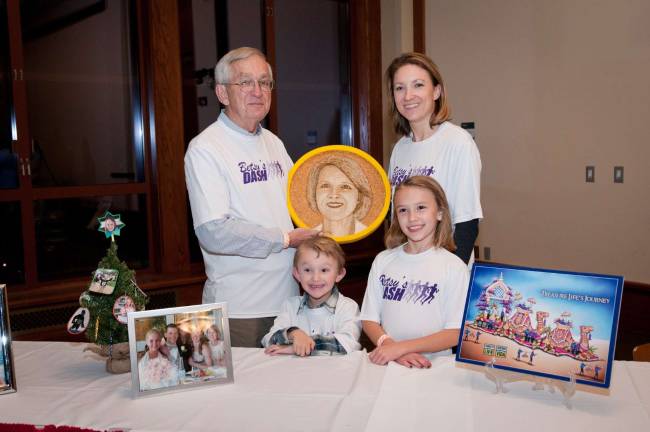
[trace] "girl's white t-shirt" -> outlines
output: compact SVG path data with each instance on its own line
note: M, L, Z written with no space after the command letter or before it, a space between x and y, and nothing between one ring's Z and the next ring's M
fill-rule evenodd
M378 322L393 339L398 341L417 338L429 335L444 329L460 329L468 288L468 268L460 258L443 248L433 248L418 254L407 254L403 245L382 252L375 258L370 273L361 311L360 319Z

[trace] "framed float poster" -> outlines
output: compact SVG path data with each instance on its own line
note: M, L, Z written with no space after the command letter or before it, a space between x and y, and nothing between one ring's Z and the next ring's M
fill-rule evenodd
M387 176L382 166L366 152L353 147L341 145L331 145L317 148L302 156L295 164L289 174L288 181L288 205L290 214L297 227L317 229L340 243L350 243L368 236L380 226L385 218L389 207L391 191Z
M457 361L480 364L494 360L494 367L568 381L572 375L580 383L600 387L610 387L611 374L623 286L623 278L619 276L580 273L477 263L473 267L457 352Z
M0 284L0 394L12 393L16 391L16 387L14 367L11 340L11 332L10 328L7 295L6 285Z
M147 396L165 392L190 389L205 385L233 383L233 369L226 303L215 303L128 313L128 326L132 387L134 397Z

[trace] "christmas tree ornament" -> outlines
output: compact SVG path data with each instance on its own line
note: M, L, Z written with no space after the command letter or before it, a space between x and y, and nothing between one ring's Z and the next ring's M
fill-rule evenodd
M124 325L128 324L128 320L127 316L129 312L134 312L136 309L135 304L132 298L128 295L124 295L117 298L113 306L113 315L118 322Z
M135 272L129 268L127 264L119 259L117 252L117 245L114 235L121 235L120 230L125 227L119 214L113 214L108 211L103 216L98 218L100 226L99 231L105 234L105 238L111 238L110 245L105 256L99 262L86 291L82 293L79 300L81 306L89 310L89 319L85 334L90 343L87 349L107 358L106 363L106 370L112 373L121 373L130 371L130 361L128 351L128 332L126 315L129 311L144 310L147 300L147 296L137 285L135 281ZM112 286L112 290L107 287Z
M114 290L117 280L119 273L116 269L106 269L98 268L94 273L93 279L89 288L90 291L102 294L111 294Z
M75 312L70 319L67 324L67 331L72 334L80 334L84 332L88 326L90 319L90 313L88 309L84 307L79 307Z
M120 236L120 231L125 225L121 220L120 214L114 215L108 211L103 216L98 218L99 226L98 231L103 232L107 238L111 238L113 242L115 241L114 237L115 235Z

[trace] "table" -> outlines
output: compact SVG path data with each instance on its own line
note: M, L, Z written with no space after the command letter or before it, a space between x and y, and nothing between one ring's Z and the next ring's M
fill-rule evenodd
M564 408L560 395L533 391L529 382L509 383L507 394L494 394L494 385L482 374L456 363L451 357L436 358L429 370L408 369L392 363L385 367L372 365L363 351L340 357L297 358L292 356L268 357L259 349L233 348L234 384L209 386L137 399L131 397L130 374L112 375L104 372L104 363L94 354L83 351L84 344L57 342L13 342L18 392L0 396L0 421L6 423L52 424L77 426L103 430L111 428L129 428L133 431L396 431L400 432L434 430L440 427L446 431L499 431L520 429L526 432L574 429L594 431L612 431L624 426L626 431L650 431L650 363L615 362L611 389L608 396L579 391L572 399L573 409Z
M503 431L541 432L574 430L581 431L650 431L650 363L615 361L613 365L612 382L608 390L581 385L571 400L572 409L566 409L560 392L534 391L532 381L519 381L506 384L507 392L495 394L496 385L485 377L480 368L457 363L451 357L436 359L432 367L423 374L411 369L390 365L386 370L380 390L367 424L366 431L414 431L435 430L442 424L444 432L459 431Z

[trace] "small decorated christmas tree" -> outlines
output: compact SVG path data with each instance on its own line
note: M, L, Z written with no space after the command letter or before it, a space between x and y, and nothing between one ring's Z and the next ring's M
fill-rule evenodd
M88 315L86 330L86 337L94 345L87 348L107 357L107 371L117 373L129 371L128 338L127 315L129 311L143 310L148 299L146 295L137 285L135 281L135 272L129 268L127 264L118 258L115 237L125 225L121 220L120 215L114 215L107 211L103 217L97 218L100 224L99 231L104 233L107 238L112 238L106 254L100 261L87 290L83 292L80 298L80 303L83 315Z
M90 313L90 320L86 332L87 340L98 345L110 345L123 342L128 342L128 329L114 314L114 307L117 300L123 296L127 297L126 302L128 310L128 297L132 300L136 310L143 310L147 299L145 294L138 288L135 282L135 272L129 268L125 262L121 261L117 255L117 243L112 240L106 255L98 264L98 269L108 269L117 270L118 274L113 292L109 295L97 293L87 290L80 296L80 305L87 308Z

